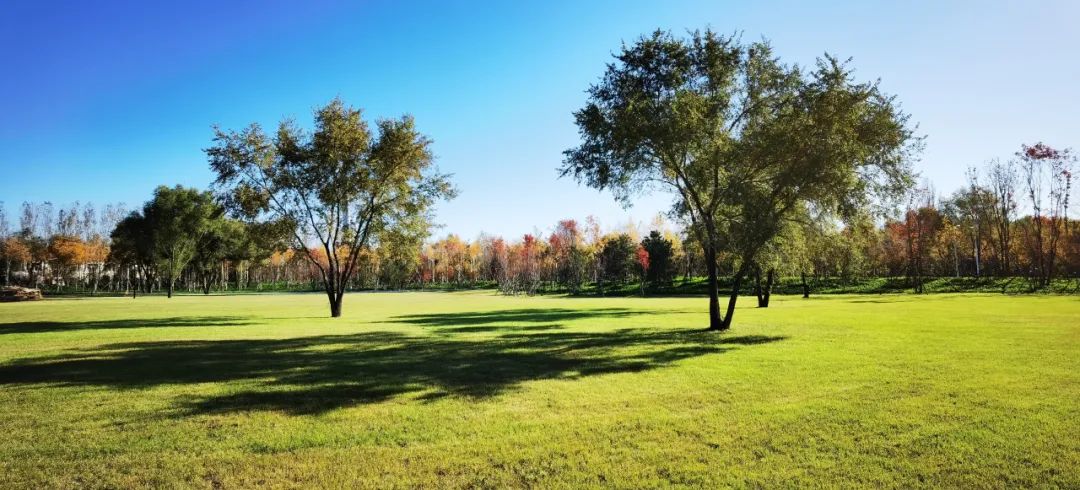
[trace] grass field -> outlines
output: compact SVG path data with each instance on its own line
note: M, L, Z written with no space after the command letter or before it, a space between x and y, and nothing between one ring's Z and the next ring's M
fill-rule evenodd
M160 298L68 299L0 306L0 487L395 487L663 487L667 486L1080 487L1080 298L1065 296L929 295L777 297L766 311L744 300L730 333L703 333L703 298L628 298L502 297L489 292L355 294L346 298L344 318L330 320L322 295L296 294Z

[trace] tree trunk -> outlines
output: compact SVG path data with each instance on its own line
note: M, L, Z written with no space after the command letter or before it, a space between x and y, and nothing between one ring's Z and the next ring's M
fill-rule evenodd
M734 311L741 285L742 280L746 272L747 266L745 264L741 266L733 278L733 285L729 296L726 314L723 319L719 330L726 330L730 328L733 318Z
M328 291L328 298L330 305L331 313L331 317L336 318L341 317L342 313L343 292L338 292Z
M979 235L977 234L973 244L974 244L975 273L976 277L981 277L981 243L978 237Z
M765 298L761 278L761 270L760 266L756 265L754 267L754 294L757 300L757 304L759 308L767 307L767 301Z
M762 295L762 300L764 301L759 301L759 307L768 308L770 302L771 296L771 289L773 285L775 276L775 269L769 269L767 273L766 282Z
M721 330L725 328L723 320L720 316L720 310L718 292L718 280L717 275L716 252L714 247L707 245L704 249L704 258L708 277L707 284L709 292L709 330Z
M805 272L801 272L801 276L803 295L804 300L810 298L810 289L808 284L806 280L806 276Z

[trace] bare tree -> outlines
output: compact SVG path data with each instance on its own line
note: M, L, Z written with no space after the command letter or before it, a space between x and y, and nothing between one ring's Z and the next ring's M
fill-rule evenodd
M988 163L988 177L990 190L993 194L996 205L992 217L993 226L996 233L996 252L1000 276L1006 276L1012 272L1010 255L1011 239L1011 225L1017 207L1015 195L1017 179L1016 165L1012 160L1003 162L998 159L994 159Z

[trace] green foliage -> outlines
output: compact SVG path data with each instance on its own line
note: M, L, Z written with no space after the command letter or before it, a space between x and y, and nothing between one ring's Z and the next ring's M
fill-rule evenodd
M653 230L646 238L642 240L641 245L648 254L648 268L645 274L645 280L653 290L670 285L674 274L673 253L673 243L664 237L660 232Z
M604 241L599 252L598 261L601 273L601 282L606 283L606 286L622 284L634 278L636 270L635 255L637 247L632 238L626 234L618 234Z
M249 232L244 223L234 220L222 218L208 224L200 238L190 265L200 276L204 293L209 293L210 286L215 279L219 279L222 262L226 260L235 260L239 257L246 257L249 251L245 246L249 241Z
M687 217L706 251L707 263L714 263L719 252L729 252L740 265L736 276L741 278L759 251L778 235L800 209L812 207L853 217L870 204L872 196L896 196L910 185L910 157L921 145L892 97L882 93L876 83L856 83L846 64L826 54L811 71L781 63L767 42L743 44L739 38L721 36L711 31L695 32L684 40L659 30L622 49L599 82L590 88L588 105L574 114L583 143L566 152L562 172L599 189L611 189L620 200L657 185L676 192L675 212ZM721 320L717 308L711 309L711 326L726 329L731 318Z
M209 192L201 192L195 189L178 186L172 188L161 186L155 190L153 198L145 204L140 212L136 212L119 222L112 234L112 247L111 254L114 261L139 267L145 280L159 273L163 276L170 297L177 278L188 265L201 254L211 254L210 248L218 246L219 241L228 240L219 231L223 211Z
M363 250L380 242L425 236L430 222L432 205L438 200L454 196L454 191L446 176L434 171L429 139L418 132L411 116L377 120L374 135L359 111L336 99L314 112L314 131L304 131L291 121L283 121L272 139L256 123L241 131L215 130L214 146L205 151L217 176L216 185L233 212L251 221L279 224L291 232L292 245L304 254L319 271L330 303L332 316L339 316L346 286L355 273ZM321 249L311 249L316 242Z
M593 258L589 252L582 246L577 244L572 244L567 248L567 252L563 262L560 263L557 273L557 282L564 287L572 294L578 293L589 279L588 272Z

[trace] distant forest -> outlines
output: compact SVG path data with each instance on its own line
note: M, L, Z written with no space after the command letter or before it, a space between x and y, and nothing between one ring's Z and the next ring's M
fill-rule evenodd
M868 218L847 227L827 218L807 220L787 228L754 265L754 277L766 287L770 279L815 285L886 278L916 291L931 277L1011 277L1028 290L1044 289L1055 279L1080 279L1080 223L1067 217L1068 203L1064 193L1068 175L1025 163L1021 157L968 170L968 186L942 199L927 184L911 191L905 209L878 225ZM0 205L1 259L4 283L38 287L49 293L86 294L166 291L169 267L177 267L176 289L203 292L250 290L319 290L319 270L276 229L229 218L209 193L181 188L187 197L207 205L206 218L194 235L174 238L192 244L182 264L170 264L168 251L139 253L140 238L149 242L155 230L130 230L121 225L132 213L122 205L23 203L16 218L3 213ZM496 287L508 294L532 294L544 292L597 293L623 291L664 292L705 275L704 259L686 225L657 216L645 230L631 224L609 228L593 219L558 221L547 234L509 238L484 234L469 240L452 233L437 239L377 243L361 252L359 265L349 281L350 290L379 289ZM720 256L721 273L733 273L733 258ZM1018 216L1020 206L1039 212ZM322 252L315 246L310 252L318 257Z

